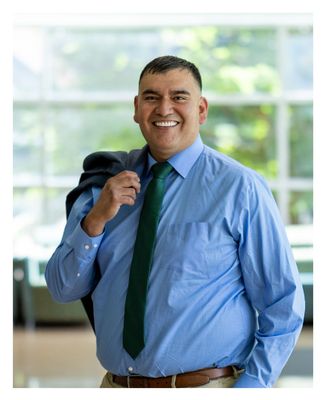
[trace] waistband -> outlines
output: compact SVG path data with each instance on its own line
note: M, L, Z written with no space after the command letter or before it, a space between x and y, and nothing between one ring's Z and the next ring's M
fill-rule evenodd
M136 376L124 376L112 375L113 382L123 387L130 388L180 388L201 386L207 384L212 380L228 377L238 376L239 371L234 365L221 368L210 368L202 369L195 371L170 376L154 378L135 375Z

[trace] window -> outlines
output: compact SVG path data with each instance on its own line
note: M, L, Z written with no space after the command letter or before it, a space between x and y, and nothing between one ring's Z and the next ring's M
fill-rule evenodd
M138 127L133 121L133 98L136 93L139 73L147 62L158 55L173 54L190 59L201 69L205 94L210 104L209 117L201 132L204 142L253 168L266 177L274 193L284 220L287 225L312 224L312 24L309 15L300 18L287 16L279 21L271 16L242 15L242 24L234 24L230 16L160 16L153 21L149 16L134 16L123 23L111 20L98 24L93 16L87 26L57 22L48 26L27 21L16 24L14 34L14 209L17 232L16 243L25 243L38 237L42 245L54 246L63 232L55 226L65 220L64 197L77 184L84 157L92 151L129 149L143 146L144 142ZM50 227L47 235L37 233L42 226Z

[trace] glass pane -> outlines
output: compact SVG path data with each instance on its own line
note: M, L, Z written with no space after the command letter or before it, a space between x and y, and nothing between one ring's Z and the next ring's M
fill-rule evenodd
M311 27L304 29L298 29L290 30L287 37L286 48L286 54L287 56L285 66L285 74L284 87L287 89L312 89L313 81L313 36Z
M296 177L313 177L313 110L311 105L300 105L298 106L292 106L289 108L290 124L290 175Z
M13 34L13 79L14 95L18 95L31 94L35 95L40 93L41 83L41 79L43 64L43 36L41 30L37 28L27 27L15 27Z
M279 76L276 70L276 42L274 29L264 29L216 27L199 27L175 31L175 36L180 46L180 55L193 61L199 68L203 77L204 88L208 91L215 90L218 94L233 93L250 94L260 92L276 93L279 89Z
M13 204L14 208L14 252L16 256L23 255L32 255L33 251L39 251L38 247L55 249L61 238L65 221L65 197L70 189L50 189L29 187L31 188L21 189L16 188L14 191L14 200Z
M29 188L25 189L14 189L13 206L13 213L14 217L21 220L22 224L38 223L41 206L42 199L41 193L41 189L37 188Z
M43 191L44 212L42 218L42 222L41 220L42 225L48 225L61 223L64 224L66 216L65 209L65 204L66 196L71 189L48 188ZM51 238L49 234L48 240L50 241ZM55 236L58 235L54 231ZM62 232L59 233L62 234Z
M271 29L252 29L220 28L208 27L146 29L128 30L89 30L56 28L50 31L51 62L50 67L53 78L52 87L54 91L127 90L136 91L139 73L147 62L153 58L165 54L172 54L187 58L196 63L202 73L206 90L213 90L219 93L235 93L276 92L279 87L278 73L275 68L275 31Z
M306 192L290 192L290 224L312 224L313 220L313 195L311 191Z
M13 248L14 246L14 254L16 257L25 256L33 250L32 243L34 243L33 228L39 224L40 222L42 210L42 202L41 189L31 187L26 189L15 189L13 195L14 235Z
M125 30L106 30L88 30L56 28L51 31L51 41L50 46L52 55L51 72L53 76L53 91L63 91L80 90L84 91L123 90L127 89L137 92L138 76L146 61L161 53L163 44L160 39L160 32L156 30Z
M81 171L83 159L91 152L102 150L130 150L134 148L141 148L145 143L137 124L133 120L133 105L125 105L105 106L73 107L69 106L52 108L49 114L49 122L46 130L47 172L50 175L79 175Z
M236 106L229 107L225 106L211 106L209 110L209 116L207 122L201 127L202 137L206 144L232 157L245 165L254 169L267 178L272 178L276 177L278 169L278 165L275 152L275 132L274 125L275 111L273 106L262 105L264 106L244 106L240 107Z
M28 177L40 175L42 170L42 148L43 144L40 110L37 106L29 106L24 107L16 106L14 110L13 126L14 130L13 139L14 161L13 170L15 176L28 179Z

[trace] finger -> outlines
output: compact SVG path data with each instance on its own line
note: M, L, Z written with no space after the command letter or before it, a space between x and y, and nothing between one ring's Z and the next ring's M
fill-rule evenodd
M131 186L130 187L134 189L136 193L140 193L141 189L141 184L138 182L133 182Z
M137 194L136 190L132 187L128 188L121 188L120 191L120 195L123 196L128 196L135 200L136 198L136 194Z
M112 182L118 182L120 186L127 187L134 187L138 193L140 190L140 179L137 174L131 171L123 171L123 172L119 174L114 177L109 179Z
M130 197L132 196L122 195L121 198L121 202L120 200L121 205L123 204L127 205L131 205L131 206L135 204L135 198Z
M139 193L141 189L141 185L140 181L138 177L130 176L126 176L120 182L123 187L128 188L134 188L137 193Z
M128 177L136 179L136 181L140 182L140 179L137 173L133 171L125 170L116 175L116 177L122 177L120 178Z

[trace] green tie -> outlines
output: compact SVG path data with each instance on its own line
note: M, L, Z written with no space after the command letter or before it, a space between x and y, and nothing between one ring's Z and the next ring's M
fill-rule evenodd
M134 360L144 347L144 320L147 292L147 284L153 256L155 240L159 219L160 210L164 193L164 187L165 179L172 169L172 166L166 162L155 164L152 168L153 177L148 186L145 194L143 206L140 217L134 249L130 272L129 283L126 299L125 308L123 338L123 346Z

